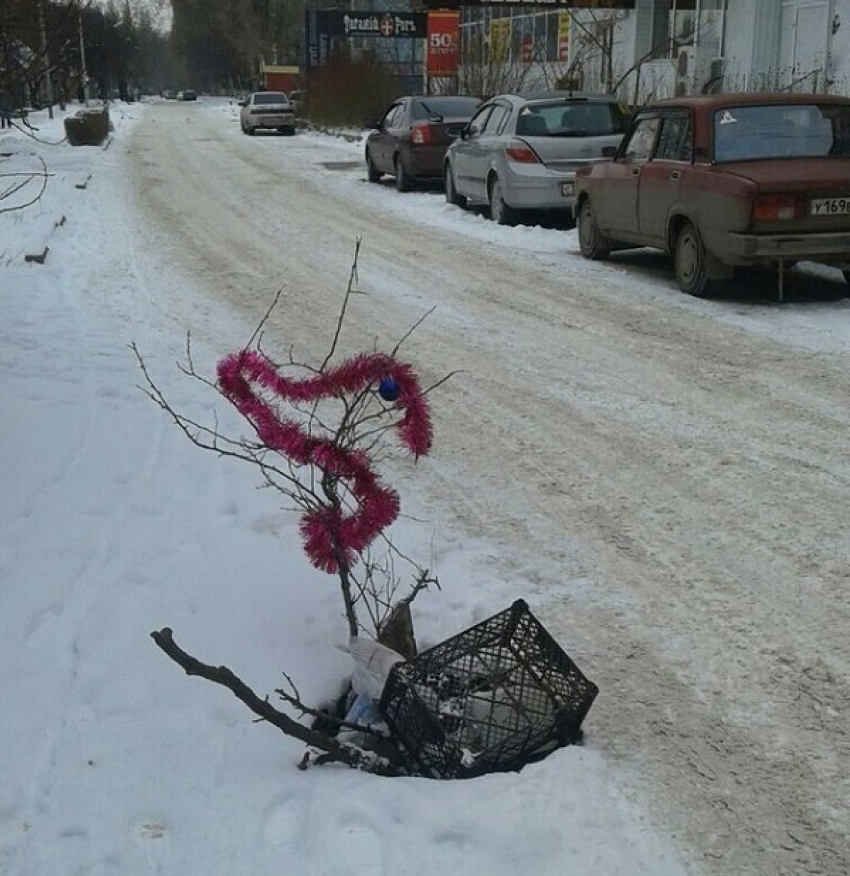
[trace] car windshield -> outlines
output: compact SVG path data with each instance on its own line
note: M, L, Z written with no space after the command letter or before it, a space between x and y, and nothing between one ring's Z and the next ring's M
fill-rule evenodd
M476 98L470 97L446 96L437 96L414 101L412 108L412 119L421 120L438 117L457 117L470 118L480 103Z
M778 105L744 106L718 110L714 116L714 160L718 162L836 155L850 157L850 107L825 104L776 104Z
M552 104L533 104L521 110L517 123L517 134L528 136L571 137L590 137L623 134L627 128L629 117L616 102L586 101L565 102L562 100Z
M288 99L285 94L276 92L263 92L254 95L254 104L266 105L273 104L288 104Z

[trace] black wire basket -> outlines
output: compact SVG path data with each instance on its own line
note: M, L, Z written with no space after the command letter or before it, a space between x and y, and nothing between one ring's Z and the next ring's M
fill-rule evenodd
M588 680L535 617L524 600L517 600L511 607L407 661L394 666L383 689L379 708L392 732L410 758L412 771L432 778L468 778L491 772L516 770L559 747L580 740L580 727L598 692L597 686Z

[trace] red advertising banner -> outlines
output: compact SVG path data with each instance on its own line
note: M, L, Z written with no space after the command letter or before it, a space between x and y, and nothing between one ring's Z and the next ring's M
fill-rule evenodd
M427 72L429 76L453 76L457 74L459 57L459 12L441 10L428 12L427 31Z

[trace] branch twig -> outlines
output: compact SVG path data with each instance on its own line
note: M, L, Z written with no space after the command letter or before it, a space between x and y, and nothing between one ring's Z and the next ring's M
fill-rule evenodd
M226 687L253 712L289 736L295 738L324 753L318 762L337 762L372 773L385 776L397 776L406 774L399 766L352 745L339 742L334 738L302 725L274 707L267 700L260 697L226 666L213 666L203 663L181 649L175 642L170 628L166 627L161 630L152 632L151 636L156 644L190 676L197 676Z

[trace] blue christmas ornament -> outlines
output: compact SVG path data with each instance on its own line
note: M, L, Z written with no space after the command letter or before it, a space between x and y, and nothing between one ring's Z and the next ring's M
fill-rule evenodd
M378 390L380 397L387 402L394 402L399 398L401 390L399 385L394 378L389 376L381 379Z

